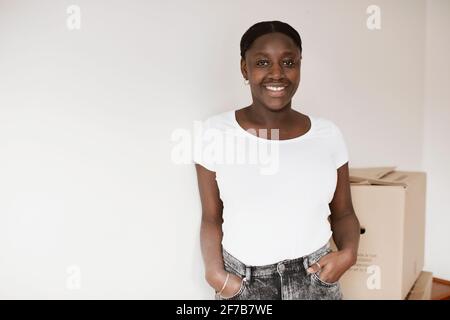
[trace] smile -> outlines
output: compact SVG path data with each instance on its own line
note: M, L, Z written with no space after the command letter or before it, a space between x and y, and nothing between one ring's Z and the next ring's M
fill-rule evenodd
M287 91L286 88L288 86L282 85L264 85L263 87L267 90L267 94L271 97L281 97L285 95Z
M285 89L285 87L283 86L279 87L271 86L266 86L265 88L271 91L280 91Z

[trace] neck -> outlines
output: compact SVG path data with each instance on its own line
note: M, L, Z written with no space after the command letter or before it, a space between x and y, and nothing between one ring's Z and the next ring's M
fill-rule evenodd
M270 128L277 128L281 127L281 124L285 124L291 120L292 118L293 111L291 107L291 100L290 102L280 109L271 109L264 105L260 103L253 102L252 105L248 106L248 117L253 121L265 127Z

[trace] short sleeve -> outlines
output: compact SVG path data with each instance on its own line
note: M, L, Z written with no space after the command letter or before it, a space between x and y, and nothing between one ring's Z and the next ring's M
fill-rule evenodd
M337 125L333 124L333 136L332 147L333 151L332 152L332 156L334 160L336 169L340 168L344 164L349 161L349 158L347 146L345 140L341 131Z
M210 125L208 120L200 122L201 125L197 129L199 130L194 130L192 161L195 164L200 164L205 168L210 171L216 172L216 158L217 130L214 130Z

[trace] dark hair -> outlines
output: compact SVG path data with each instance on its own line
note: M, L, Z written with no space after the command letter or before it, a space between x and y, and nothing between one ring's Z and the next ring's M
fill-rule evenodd
M279 32L284 34L290 37L299 48L302 53L302 42L299 33L292 27L288 24L280 21L262 21L264 22L259 22L250 27L244 34L241 39L240 44L240 50L241 56L244 60L246 51L250 48L253 42L259 37L266 34L275 32Z

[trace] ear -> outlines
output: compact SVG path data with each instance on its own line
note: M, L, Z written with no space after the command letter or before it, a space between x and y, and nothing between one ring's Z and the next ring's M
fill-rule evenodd
M245 79L248 79L248 74L247 67L245 59L241 57L240 65L241 69L241 72Z

